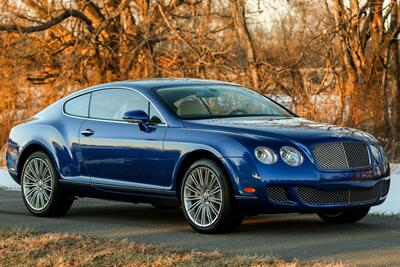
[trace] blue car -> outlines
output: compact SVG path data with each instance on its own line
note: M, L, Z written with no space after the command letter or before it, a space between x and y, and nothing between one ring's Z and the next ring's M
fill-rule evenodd
M21 184L23 201L30 212L37 216L59 216L67 213L76 197L87 197L141 203L151 203L157 208L181 207L186 221L197 231L203 233L219 233L233 231L239 226L246 214L285 213L317 213L324 221L332 223L353 223L366 216L371 206L382 204L388 194L390 181L389 164L382 148L372 135L358 130L314 122L301 118L272 100L251 90L235 84L216 81L189 79L155 79L151 80L118 82L95 86L75 93L58 101L11 130L6 153L8 171L16 182Z

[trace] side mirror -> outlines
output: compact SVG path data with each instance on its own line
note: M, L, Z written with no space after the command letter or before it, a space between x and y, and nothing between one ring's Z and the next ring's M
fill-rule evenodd
M130 110L132 111L128 111L123 114L123 120L127 121L127 122L143 124L148 122L149 118L148 114L145 112L141 110Z

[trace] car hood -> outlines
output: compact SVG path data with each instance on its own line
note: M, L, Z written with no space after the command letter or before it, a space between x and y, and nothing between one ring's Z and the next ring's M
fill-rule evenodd
M223 118L185 121L185 127L208 129L214 129L220 131L225 131L237 133L258 135L276 138L286 139L306 143L313 143L326 140L335 139L355 139L370 143L376 143L377 141L373 136L365 132L356 129L320 123L297 117L238 117L233 118Z

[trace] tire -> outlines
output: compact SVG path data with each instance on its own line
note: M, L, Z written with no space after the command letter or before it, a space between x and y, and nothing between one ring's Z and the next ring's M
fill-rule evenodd
M216 234L230 232L236 230L240 225L244 217L239 211L233 196L228 180L223 171L213 160L203 159L192 164L186 172L182 182L180 194L182 208L186 221L190 224L192 228L198 232L208 234ZM202 179L199 178L200 172Z
M58 179L58 174L52 161L46 153L39 151L40 152L35 152L30 155L25 162L21 175L21 192L24 203L27 208L33 215L41 217L55 217L63 215L71 208L74 198L64 193L61 188Z
M319 217L323 220L328 223L354 223L364 218L368 213L370 209L370 207L366 207L368 208L363 208L351 209L342 211L330 212L325 212L317 213Z

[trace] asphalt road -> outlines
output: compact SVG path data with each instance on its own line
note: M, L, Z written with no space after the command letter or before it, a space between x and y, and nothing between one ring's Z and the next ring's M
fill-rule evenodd
M326 262L337 261L350 264L371 265L385 265L400 266L400 217L369 216L359 223L350 225L332 225L323 223L315 215L266 215L247 218L237 232L223 235L204 235L196 233L185 223L180 210L158 210L149 205L137 205L126 203L104 201L92 199L78 199L66 216L59 218L38 218L30 215L25 208L19 192L15 191L5 191L0 189L0 226L16 226L39 232L73 232L95 237L126 239L136 242L153 243L185 249L208 250L217 250L223 253L230 254L262 255L273 256L289 260L296 258L302 261L322 261Z

